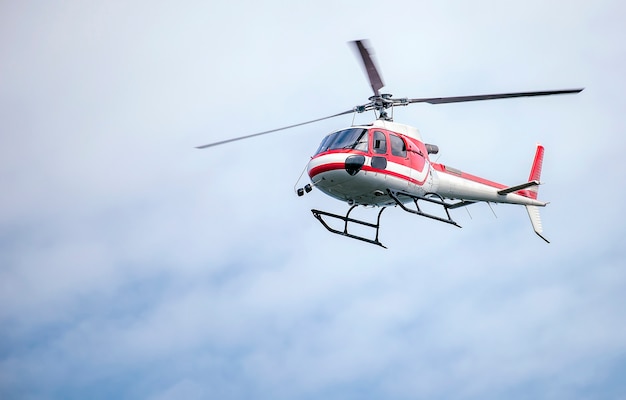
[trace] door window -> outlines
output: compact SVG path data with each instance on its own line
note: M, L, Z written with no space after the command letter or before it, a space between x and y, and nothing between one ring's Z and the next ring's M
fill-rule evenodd
M391 151L392 155L397 156L404 158L406 158L407 153L406 149L406 145L403 139L397 135L391 134L390 135Z
M387 151L387 147L386 138L384 133L380 131L374 131L373 138L372 149L373 147L373 152L380 154L385 154Z

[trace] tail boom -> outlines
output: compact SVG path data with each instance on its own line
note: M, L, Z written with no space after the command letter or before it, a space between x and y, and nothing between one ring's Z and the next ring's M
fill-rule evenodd
M525 205L542 206L547 204L538 200L536 196L530 196L531 190L540 184L538 181L527 182L514 186L508 186L498 183L451 168L441 164L433 164L434 171L437 171L436 180L436 192L446 198L457 199Z
M538 190L540 183L545 148L538 143L537 146L528 181L514 186L507 186L481 178L441 164L432 163L435 172L437 193L442 196L448 198L474 202L479 201L525 205L535 233L545 241L550 243L543 235L543 229L539 212L539 207L543 207L549 204L538 200Z

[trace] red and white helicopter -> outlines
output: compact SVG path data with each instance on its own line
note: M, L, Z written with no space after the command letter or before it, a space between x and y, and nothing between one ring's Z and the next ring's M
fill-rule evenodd
M331 133L325 137L306 167L312 182L297 190L299 196L309 192L315 187L330 196L347 203L350 207L345 216L313 209L312 213L330 232L385 247L379 240L380 217L387 206L398 206L410 213L447 223L460 227L450 216L449 210L467 206L479 202L516 204L525 206L536 234L549 243L543 234L539 208L548 204L537 199L545 147L538 144L528 180L513 186L503 185L430 160L430 154L438 154L438 147L424 142L418 130L410 126L394 122L385 110L416 103L440 104L522 97L580 93L583 89L574 89L432 98L394 98L389 94L379 93L384 85L364 41L353 41L354 45L361 57L374 93L367 103L337 114L280 128L212 143L197 147L201 149L258 136L348 114L374 111L378 118L370 124L351 126ZM349 214L358 206L380 206L375 224L353 218ZM352 224L374 229L373 239L351 231ZM341 221L342 228L335 228L328 220ZM432 207L441 209L439 213L432 212Z

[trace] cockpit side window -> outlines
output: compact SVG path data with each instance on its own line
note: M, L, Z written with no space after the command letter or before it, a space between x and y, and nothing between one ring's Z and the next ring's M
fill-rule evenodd
M366 152L368 144L367 139L367 130L362 128L350 128L330 134L322 141L316 153L317 154L330 150L341 149L352 149Z
M393 134L390 134L391 151L392 155L401 157L406 158L407 153L406 149L406 145L403 139L400 137Z
M384 133L380 131L374 131L373 136L373 142L372 146L373 152L380 154L385 154L387 151L387 147L386 138Z
M329 147L329 143L333 142L332 141L332 134L327 136L322 140L322 141L320 145L316 151L315 154L318 154L327 151Z
M355 150L366 152L368 151L368 131L365 129L363 129L360 135L352 148Z

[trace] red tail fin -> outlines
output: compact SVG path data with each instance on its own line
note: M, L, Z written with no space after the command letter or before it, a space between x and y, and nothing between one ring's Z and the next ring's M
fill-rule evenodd
M538 143L537 145L535 157L532 165L528 181L540 181L541 174L542 170L542 166L544 154L544 147ZM528 197L535 199L537 199L538 191L538 186L534 186L528 189Z

